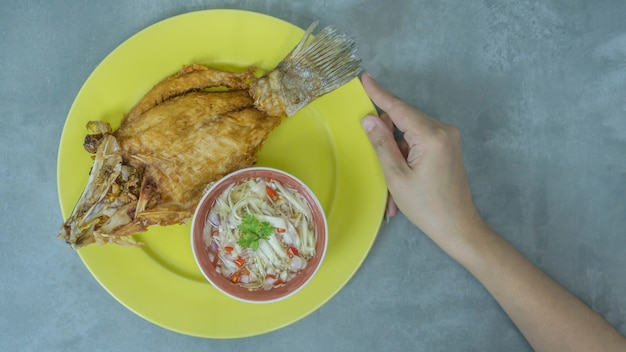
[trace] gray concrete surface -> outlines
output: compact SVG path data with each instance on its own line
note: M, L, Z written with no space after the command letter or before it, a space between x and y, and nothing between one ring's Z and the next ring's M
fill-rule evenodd
M126 309L100 287L73 252L55 237L61 219L56 190L56 159L63 123L75 96L88 75L109 52L134 33L162 19L194 10L217 8L247 9L275 16L304 27L316 18L356 37L367 70L398 95L437 118L457 126L462 131L466 165L477 203L483 215L497 230L540 267L626 334L626 20L626 1L553 0L549 1L434 1L412 0L276 1L117 1L83 2L65 1L4 1L0 3L0 225L0 351L90 350L131 351L528 351L530 347L498 305L473 278L400 215L384 225L367 260L346 287L328 303L301 321L269 334L237 340L215 340L190 337L155 326Z

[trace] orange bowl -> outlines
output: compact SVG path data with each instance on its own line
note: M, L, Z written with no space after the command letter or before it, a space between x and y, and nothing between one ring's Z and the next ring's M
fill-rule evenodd
M327 250L327 240L328 224L322 206L312 191L301 181L292 175L280 170L266 167L251 167L234 172L217 181L205 194L197 206L191 227L191 246L196 263L204 276L216 289L229 296L240 301L252 303L270 303L285 299L297 293L313 278L321 265ZM310 207L317 236L316 250L314 256L308 260L306 267L292 279L288 281L282 286L265 290L261 289L252 291L233 283L216 270L216 264L210 260L208 245L203 238L210 211L214 206L217 198L232 185L240 183L248 179L256 177L276 180L286 187L294 189L302 195Z

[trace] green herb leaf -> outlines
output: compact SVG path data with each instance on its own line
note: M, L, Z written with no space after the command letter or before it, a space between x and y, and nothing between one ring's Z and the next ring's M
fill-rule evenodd
M258 246L258 242L259 238L257 235L251 234L244 234L238 239L237 243L243 248L251 248L255 247L255 243L257 248Z
M243 248L250 248L253 250L257 250L259 245L259 240L269 238L274 231L273 226L268 222L263 222L251 214L247 214L243 219L241 224L237 228L242 232L242 236L238 239L237 243Z

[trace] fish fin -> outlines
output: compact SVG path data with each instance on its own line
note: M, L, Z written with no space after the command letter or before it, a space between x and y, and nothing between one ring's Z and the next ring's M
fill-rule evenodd
M251 93L255 100L255 105L260 109L273 116L292 116L305 106L317 98L347 83L359 74L361 70L361 59L356 56L356 44L353 39L343 34L339 34L331 27L323 28L312 40L308 40L317 24L315 21L307 30L299 43L278 65L275 69L252 84Z

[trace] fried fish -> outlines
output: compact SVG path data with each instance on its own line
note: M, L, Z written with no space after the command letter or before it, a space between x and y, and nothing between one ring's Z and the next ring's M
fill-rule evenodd
M61 227L58 237L76 249L94 243L103 244L112 243L129 246L140 246L130 235L146 231L150 226L179 224L188 221L207 187L230 172L254 165L256 156L270 132L286 117L291 116L313 100L339 87L358 75L360 69L360 59L355 55L356 47L353 40L329 27L322 30L313 39L308 40L315 27L315 23L310 26L297 46L267 75L257 78L253 68L239 73L216 70L197 64L186 65L180 71L158 83L125 115L119 128L115 131L104 121L88 122L84 148L95 155L87 185L69 217ZM220 91L207 89L221 87Z

